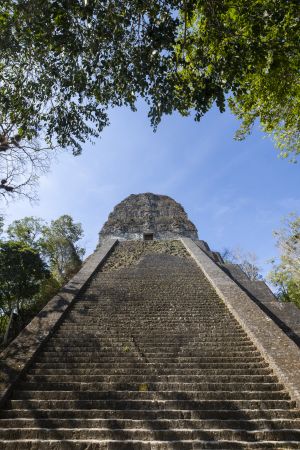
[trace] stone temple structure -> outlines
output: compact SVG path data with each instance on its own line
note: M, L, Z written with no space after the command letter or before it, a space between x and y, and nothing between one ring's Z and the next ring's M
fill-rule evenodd
M185 212L182 206L170 197L163 195L157 195L150 193L131 195L117 205L109 216L108 220L104 225L100 233L100 243L103 239L110 238L116 238L121 240L156 239L171 239L180 237L187 237L193 239L198 239L196 227L189 221Z
M273 449L300 449L300 360L299 356L300 312L294 305L278 303L265 283L250 281L237 265L226 264L218 253L210 250L208 244L198 238L197 231L180 205L168 197L148 193L130 196L115 207L101 231L99 246L70 281L44 308L1 355L0 416L0 450L50 449L163 450L220 449L224 450Z

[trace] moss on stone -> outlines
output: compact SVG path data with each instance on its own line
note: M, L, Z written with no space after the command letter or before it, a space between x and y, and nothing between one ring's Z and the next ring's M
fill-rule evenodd
M190 258L190 256L180 241L176 240L170 240L168 241L131 241L121 242L117 245L112 253L105 263L102 268L102 272L108 272L137 265L141 258L146 255L153 254L166 254L183 258Z

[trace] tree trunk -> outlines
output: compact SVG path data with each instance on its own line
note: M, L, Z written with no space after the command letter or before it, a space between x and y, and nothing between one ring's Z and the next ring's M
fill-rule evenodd
M11 328L12 320L13 322L14 309L12 308L10 315L9 321L7 326L3 340L3 344L6 345L7 345L7 344L9 337L9 333Z

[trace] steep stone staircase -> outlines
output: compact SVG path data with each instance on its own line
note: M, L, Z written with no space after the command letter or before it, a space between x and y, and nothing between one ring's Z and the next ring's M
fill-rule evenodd
M219 298L192 259L160 254L145 256L136 266L105 272L98 272L86 290L77 301L58 330L47 343L28 372L18 384L4 410L0 414L0 449L132 449L136 450L153 449L300 449L300 413L284 388L278 381L258 351Z

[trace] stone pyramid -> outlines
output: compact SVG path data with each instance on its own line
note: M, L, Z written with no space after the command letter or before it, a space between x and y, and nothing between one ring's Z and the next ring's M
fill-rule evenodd
M300 449L300 389L299 312L290 306L279 308L278 303L264 283L250 281L237 266L225 264L219 254L211 251L205 242L198 240L197 230L187 217L182 207L169 197L147 193L129 197L116 207L100 233L100 242L95 252L88 258L80 271L46 306L2 354L1 377L0 449L89 449L126 450L175 449Z

